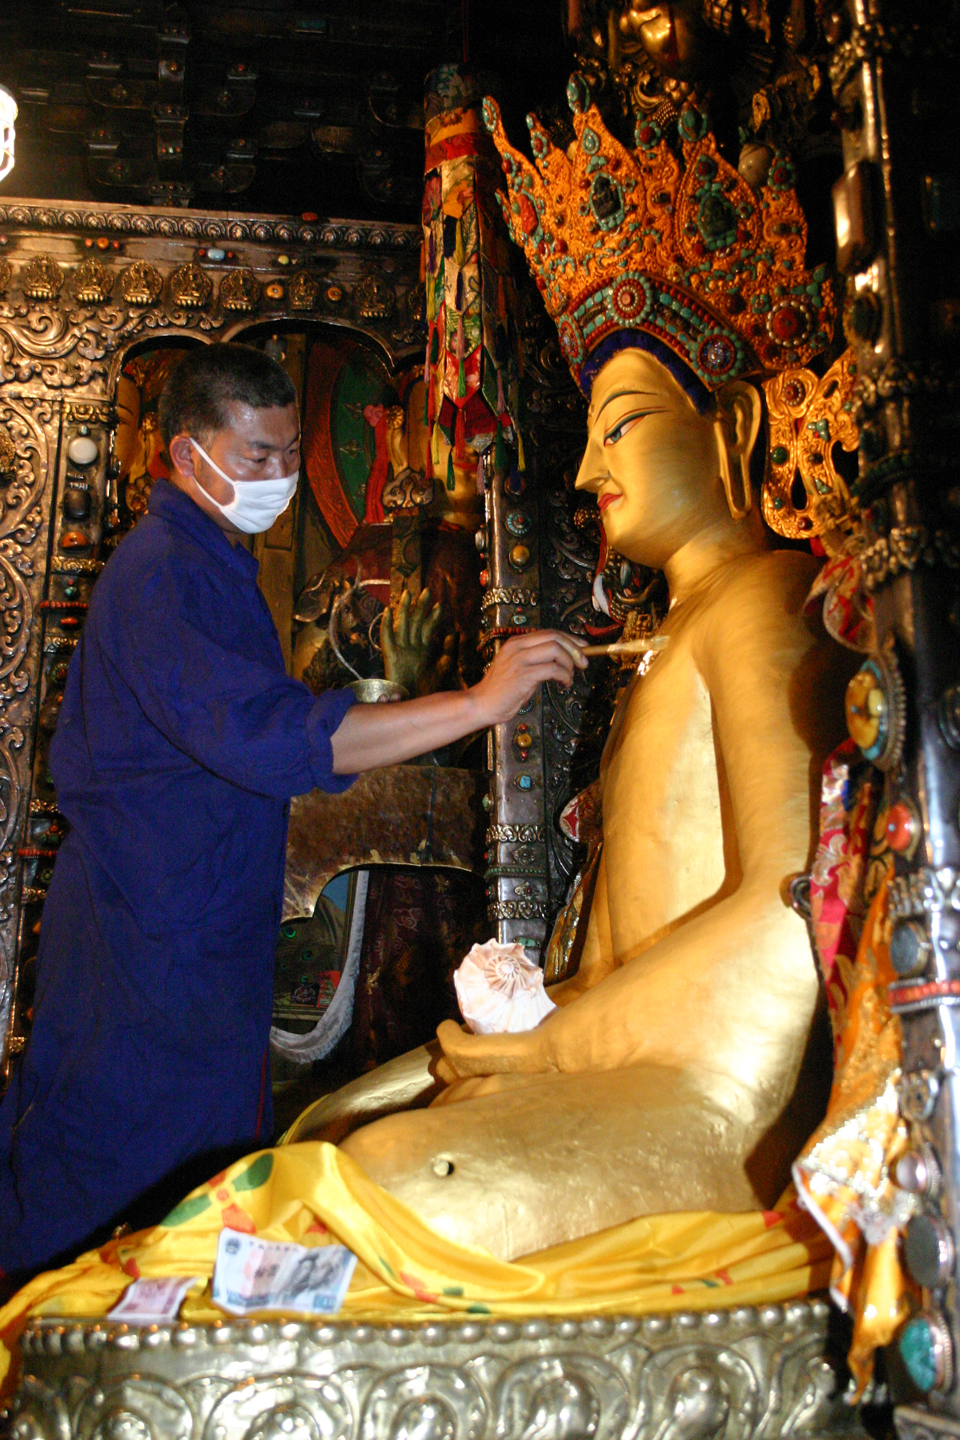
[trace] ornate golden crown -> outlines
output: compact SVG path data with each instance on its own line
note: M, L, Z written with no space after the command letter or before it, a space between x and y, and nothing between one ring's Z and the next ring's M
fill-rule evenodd
M641 119L636 130L637 151L628 151L607 131L595 106L584 107L584 95L575 78L568 91L577 139L566 154L552 144L534 116L527 117L536 167L508 143L496 103L484 100L484 120L502 157L509 195L498 196L511 232L523 249L559 331L561 347L579 384L588 355L609 336L623 330L641 331L662 341L711 390L736 377L802 366L829 344L834 315L833 292L824 268L805 270L806 223L793 188L793 169L784 155L774 155L765 185L757 193L721 155L700 111L688 105L677 120L679 157L653 119Z

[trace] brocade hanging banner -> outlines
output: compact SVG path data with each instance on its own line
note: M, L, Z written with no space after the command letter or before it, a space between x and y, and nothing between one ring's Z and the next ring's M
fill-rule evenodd
M501 170L480 119L477 91L457 66L443 66L428 78L426 109L426 149L423 212L423 259L428 335L425 375L432 475L443 466L443 442L454 447L445 466L469 464L502 428L516 422L518 386L518 347L515 327L516 299L510 273L510 252L497 211L495 196ZM452 489L452 473L442 477Z

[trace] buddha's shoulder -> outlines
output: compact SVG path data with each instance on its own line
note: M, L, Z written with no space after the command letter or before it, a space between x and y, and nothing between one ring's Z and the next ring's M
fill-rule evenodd
M793 668L816 642L825 638L818 621L804 614L804 606L819 567L813 557L791 551L771 551L745 557L726 566L709 589L694 639L697 663L710 669L729 662L738 668L751 659L772 675Z
M779 616L801 615L819 568L819 562L812 556L799 551L777 550L746 556L724 567L710 588L707 605L722 611L737 611L747 605L758 620L762 617L771 622Z

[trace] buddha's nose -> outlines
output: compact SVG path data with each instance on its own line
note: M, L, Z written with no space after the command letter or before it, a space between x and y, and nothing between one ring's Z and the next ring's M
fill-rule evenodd
M592 438L588 444L578 471L574 487L579 490L585 490L596 491L608 473L608 468L603 462L602 448Z

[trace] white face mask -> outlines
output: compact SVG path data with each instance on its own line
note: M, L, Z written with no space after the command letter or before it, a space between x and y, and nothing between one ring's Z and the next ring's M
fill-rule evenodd
M228 504L222 505L202 486L206 497L237 529L246 534L257 534L269 530L277 518L288 508L299 482L299 471L287 476L274 479L237 481L227 474L211 459L197 442L190 437L190 443L211 468L234 489L234 497Z

